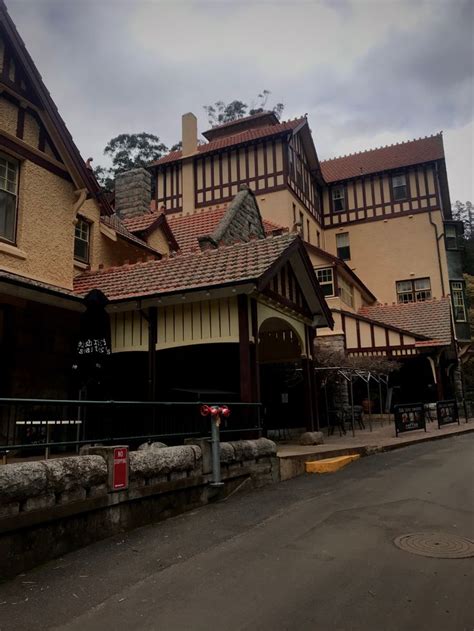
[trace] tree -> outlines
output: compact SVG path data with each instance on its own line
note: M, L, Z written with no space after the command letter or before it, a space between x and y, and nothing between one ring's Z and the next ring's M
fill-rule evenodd
M457 200L452 207L452 214L454 219L458 221L462 221L464 225L464 233L462 243L463 265L463 271L468 274L474 275L474 232L473 219L474 211L472 203L469 201L463 203Z
M99 165L93 170L101 186L108 190L112 190L114 178L117 174L134 168L145 167L155 160L159 159L163 154L168 152L168 148L160 140L158 136L144 132L134 134L121 134L111 139L107 144L103 154L111 158L111 167L107 168Z
M207 105L203 106L208 118L209 124L213 127L242 118L248 115L253 115L267 110L267 102L271 92L265 89L261 93L257 95L257 98L250 106L242 101L236 100L226 103L222 101L217 101L212 105ZM279 119L284 109L284 104L278 102L271 110Z

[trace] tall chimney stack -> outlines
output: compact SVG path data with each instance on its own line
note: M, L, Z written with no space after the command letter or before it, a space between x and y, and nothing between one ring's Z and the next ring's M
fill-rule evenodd
M151 192L151 174L144 168L137 168L118 174L115 179L115 211L120 218L135 217L150 212Z
M187 113L182 116L182 154L184 158L197 152L197 117L192 113Z

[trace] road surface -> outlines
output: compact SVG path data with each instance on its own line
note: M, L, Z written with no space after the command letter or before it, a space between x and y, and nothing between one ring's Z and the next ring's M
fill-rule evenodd
M362 459L336 474L307 476L240 495L163 522L89 546L0 585L0 631L57 629L63 631L127 630L192 631L307 631L474 631L474 558L460 559L427 558L402 551L392 543L397 536L415 532L440 532L474 539L474 435L470 434Z

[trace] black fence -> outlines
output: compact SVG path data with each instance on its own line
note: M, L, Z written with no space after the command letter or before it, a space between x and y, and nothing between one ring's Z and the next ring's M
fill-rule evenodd
M0 398L0 457L5 454L26 457L44 453L47 458L52 454L78 451L81 445L93 443L102 444L128 444L132 449L146 441L162 441L170 445L182 443L185 438L209 436L211 431L210 417L201 416L201 405L228 405L232 414L226 419L222 418L220 429L224 439L253 438L262 435L259 403L227 403L219 401L189 402L94 401L86 400L57 400Z

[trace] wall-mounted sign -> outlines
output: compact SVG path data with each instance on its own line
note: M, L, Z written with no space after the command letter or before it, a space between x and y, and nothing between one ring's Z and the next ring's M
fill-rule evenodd
M401 404L394 406L395 417L396 435L398 438L399 433L423 429L426 433L426 427L424 407L424 403L416 403L412 404Z
M128 449L125 447L119 447L114 449L113 458L113 473L112 488L114 491L119 490L125 490L128 486Z
M457 403L455 400L446 400L444 401L439 401L436 403L436 407L438 423L438 427L441 428L441 426L453 423L459 423L459 417Z

